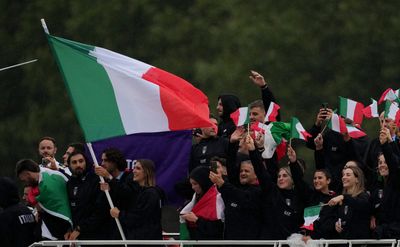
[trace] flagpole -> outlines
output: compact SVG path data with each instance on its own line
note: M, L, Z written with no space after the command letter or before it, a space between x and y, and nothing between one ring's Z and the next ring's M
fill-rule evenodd
M88 141L87 145L89 149L90 153L96 167L99 166L98 163L97 159L95 154L91 143L89 142ZM119 218L115 218L116 223L121 235L122 239L122 240L126 240L122 227L120 223ZM107 199L111 208L114 208L114 205L112 199L108 190L103 191L105 192ZM99 176L101 183L104 183L105 181L103 177L101 176Z
M17 67L27 64L32 63L38 61L38 59L35 59L21 63L9 66L8 67L0 68L0 71L2 71L16 67Z
M92 145L90 142L86 144L89 148L90 153L93 160L95 164L95 166L98 166L97 158L96 157L92 147ZM126 240L122 227L118 218L115 218L116 223L123 241ZM111 208L114 208L114 204L113 203L110 195L108 190L107 190L103 192L105 192L108 201ZM46 23L44 19L41 19L41 22L44 32L49 35L49 31L47 27ZM103 177L99 176L101 182L103 183L105 182Z

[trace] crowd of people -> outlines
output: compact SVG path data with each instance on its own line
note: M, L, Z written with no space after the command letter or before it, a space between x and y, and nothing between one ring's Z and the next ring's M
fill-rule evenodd
M183 229L188 231L187 239L198 240L282 240L296 233L303 234L302 240L306 242L310 239L400 239L400 143L398 126L394 120L381 115L381 128L377 130L378 138L370 140L367 136L353 138L347 133L340 133L325 127L334 112L325 106L318 110L315 122L308 130L310 135L306 141L306 146L314 152L314 164L307 164L300 158L289 140L283 141L274 151L272 157L265 157L265 137L263 133L254 134L253 130L245 126L236 126L230 115L241 106L239 97L227 94L219 96L217 108L218 118L210 115L210 121L216 125L193 130L193 144L188 169L188 177L181 181L175 181L175 190L185 201L179 214ZM162 240L161 209L165 201L165 194L157 185L155 177L155 164L149 159L137 160L132 171L128 170L125 158L119 150L111 147L103 151L100 166L93 166L86 157L84 145L75 143L68 145L61 164L55 159L56 143L52 137L44 137L39 142L38 149L42 159L39 163L29 159L21 159L15 166L16 177L26 185L21 203L16 182L9 178L0 178L0 240L1 246L26 246L32 242L46 239L55 240L68 240L121 239L121 234L115 222L116 218L120 220L126 239L141 240ZM276 100L265 80L258 72L251 71L250 80L261 90L261 98L248 105L250 123L260 122L269 125L265 117L270 106ZM319 209L310 229L305 221L305 211L316 205ZM307 170L313 172L313 181L305 181L304 175ZM110 209L105 191L109 192L115 206ZM59 196L65 194L65 198L51 201L50 194ZM51 206L56 204L64 210L62 214ZM105 180L100 184L99 176Z

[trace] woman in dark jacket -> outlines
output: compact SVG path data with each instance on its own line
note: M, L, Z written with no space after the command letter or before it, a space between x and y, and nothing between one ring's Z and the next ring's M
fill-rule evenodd
M337 235L334 226L336 220L333 209L332 207L323 206L336 195L333 191L329 190L329 186L331 182L331 175L327 170L323 169L315 170L313 178L313 187L309 186L303 179L303 171L298 169L292 169L292 174L295 180L299 182L297 188L301 197L305 199L305 207L322 206L319 215L318 219L313 222L313 228L312 230L306 227L306 235L314 239L322 238L327 239L335 238ZM289 163L298 163L297 156L293 148L289 146L288 151Z
M115 207L110 210L111 216L115 218L119 218L126 235L126 239L131 240L162 240L161 215L161 208L164 196L163 192L160 188L156 187L154 163L150 160L140 159L135 164L133 171L133 176L128 177L127 181L121 188L126 196L128 208L120 209Z
M253 138L247 136L246 141L249 150L250 156L252 162L258 178L262 192L262 198L264 226L262 228L261 239L272 239L281 240L285 239L293 233L297 233L304 222L303 213L305 202L305 198L299 193L298 188L302 186L302 181L297 180L299 176L292 176L293 172L298 173L301 169L298 163L292 163L287 167L283 167L279 169L277 181L273 181L270 176L265 167L261 162L261 158L259 152L255 150Z
M348 239L367 239L371 237L370 230L370 219L371 215L369 203L369 194L364 190L365 182L364 176L362 170L357 166L350 166L346 165L343 170L342 174L343 194L333 198L328 202L329 206L337 206L336 214L337 220L335 224L335 228L339 235L339 238Z
M382 153L379 154L378 159L378 172L379 176L377 180L379 181L378 186L372 191L371 198L371 203L373 214L371 218L371 228L373 231L373 237L379 239L400 239L400 175L400 157L395 154L391 145L389 144L392 140L389 130L387 128L383 128L380 133L379 139L381 146Z
M218 217L218 208L223 212L223 208L218 207L218 199L223 204L222 198L217 194L217 190L209 178L210 169L207 167L196 167L190 174L190 182L195 193L192 201L183 208L181 212L181 217L187 224L191 240L217 240L223 238L223 223L221 217ZM208 207L206 205L216 205L214 208Z

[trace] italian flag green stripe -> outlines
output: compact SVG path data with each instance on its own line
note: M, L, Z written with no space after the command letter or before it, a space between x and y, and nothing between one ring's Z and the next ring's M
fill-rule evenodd
M56 57L57 62L66 83L66 86L71 97L78 119L85 133L86 140L91 141L119 135L126 135L119 112L112 85L107 73L103 66L96 62L96 58L88 54L95 49L93 46L88 45L48 35L48 40Z

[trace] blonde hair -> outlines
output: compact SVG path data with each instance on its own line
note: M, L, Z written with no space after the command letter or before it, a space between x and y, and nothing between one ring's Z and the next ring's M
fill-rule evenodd
M145 187L156 186L155 171L155 166L153 161L148 159L140 159L136 161L142 166L144 173L145 177L145 181L144 183Z
M278 175L281 170L285 171L288 175L289 175L291 183L292 183L292 188L294 188L294 183L290 167L288 166L283 166L285 167L281 167L278 172Z
M353 187L349 189L343 188L343 194L348 194L354 197L361 193L365 190L365 178L362 170L357 166L345 166L343 169L343 171L347 169L348 169L352 170L354 175L358 180L358 181Z

